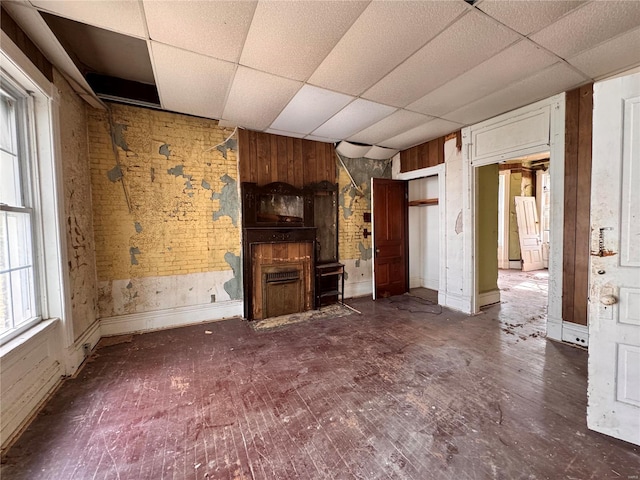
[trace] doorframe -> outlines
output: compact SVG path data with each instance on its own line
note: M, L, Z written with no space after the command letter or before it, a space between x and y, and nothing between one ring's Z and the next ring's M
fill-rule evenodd
M548 302L547 317L547 337L561 342L563 329L562 312L562 291L564 192L565 101L565 94L561 93L552 97L474 125L462 129L462 155L463 207L462 211L463 231L468 233L464 236L463 291L466 295L465 307L466 313L474 314L479 313L477 267L478 257L476 235L477 224L476 205L476 197L478 190L478 175L475 167L499 162L529 154L550 151L551 200L550 217L550 244ZM533 112L548 108L549 116L549 130L548 143L543 145L525 146L508 151L499 152L492 156L486 156L472 166L472 138L476 131L499 124L508 124L510 120L529 115Z
M510 196L510 182L511 170L504 170L499 172L499 178L503 176L503 201L501 206L502 208L502 217L497 220L503 224L502 247L502 254L503 264L500 263L500 256L498 253L498 269L510 269L509 251L510 229L510 219L509 210L510 204L509 200ZM500 204L498 211L500 214Z
M434 176L438 176L438 205L439 209L438 222L438 235L439 253L440 259L439 263L438 284L438 303L443 306L446 301L446 258L447 250L445 238L446 212L446 198L445 177L446 173L445 162L435 166L423 168L406 172L397 173L393 178L399 180L403 180L407 181ZM374 296L375 294L375 283L374 285Z

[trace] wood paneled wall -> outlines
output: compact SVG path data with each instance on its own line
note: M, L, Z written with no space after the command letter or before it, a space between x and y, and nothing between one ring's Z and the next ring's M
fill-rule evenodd
M591 155L592 130L593 84L589 84L566 93L565 144L564 211L563 274L563 289L562 314L563 320L587 326L587 305L589 265L590 233Z
M312 183L317 183L325 180L333 183L337 182L335 153L333 144L293 138L241 129L238 131L239 145L239 165L241 182L253 182L259 185L265 185L275 181L288 183L299 188Z
M445 137L441 137L430 141L410 148L400 152L401 172L406 172L434 166L444 162L444 141Z

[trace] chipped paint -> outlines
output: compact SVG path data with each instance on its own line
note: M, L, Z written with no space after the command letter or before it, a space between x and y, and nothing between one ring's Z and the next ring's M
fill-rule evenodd
M116 166L107 172L107 176L111 182L116 182L122 178L123 177L123 173L120 165L116 165Z
M135 222L134 225L134 227L137 233L140 233L144 230L139 222Z
M135 255L141 254L141 252L138 247L130 247L129 251L130 255L130 259L131 265L137 265L139 264L137 259Z
M462 211L461 209L456 219L455 226L455 233L459 235L463 230L463 226Z
M159 154L165 156L168 161L171 154L170 148L169 150L170 145L166 143L165 143L159 147Z
M152 184L155 180L155 168L151 167L150 170L150 177Z
M227 252L224 256L225 261L229 264L233 272L234 277L224 283L224 288L232 300L239 300L243 298L242 283L241 257L231 252Z
M167 170L168 174L176 176L176 177L181 176L185 177L184 172L184 165L177 165Z
M372 248L370 247L365 247L365 245L361 242L359 242L358 247L360 254L361 259L365 261L371 259L372 257Z
M219 178L225 184L220 193L213 192L211 198L213 200L219 200L220 205L218 211L213 212L213 221L217 221L221 217L226 216L230 217L234 226L237 226L239 208L240 208L239 204L237 186L237 181L226 174Z
M114 123L112 130L112 141L116 146L120 147L123 151L127 152L131 151L125 139L124 134L128 127L126 124Z
M227 157L227 152L228 150L235 151L237 150L237 140L235 139L230 137L223 143L217 146L216 145L216 150L220 152L226 161Z
M203 179L201 182L202 189L203 188L207 190L211 190L211 186L207 181Z

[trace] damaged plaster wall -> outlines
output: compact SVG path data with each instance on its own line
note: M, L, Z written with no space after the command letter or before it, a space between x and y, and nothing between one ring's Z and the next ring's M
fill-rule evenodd
M84 101L79 98L59 72L54 69L54 85L60 95L59 110L61 158L64 198L64 215L67 238L68 271L74 340L78 338L97 320L97 298L95 244L94 239L90 168L87 135L87 121Z
M345 297L351 297L372 294L372 236L365 238L363 234L365 228L371 233L372 223L364 221L363 213L371 213L371 178L391 178L391 162L384 160L376 160L365 158L353 159L342 157L344 166L338 161L339 215L339 260L345 264ZM352 184L349 173L356 184L357 188Z
M181 307L208 304L240 299L240 253L239 206L237 186L237 144L232 130L219 127L216 121L123 105L109 104L109 111L89 110L88 123L99 297L99 314L101 318Z

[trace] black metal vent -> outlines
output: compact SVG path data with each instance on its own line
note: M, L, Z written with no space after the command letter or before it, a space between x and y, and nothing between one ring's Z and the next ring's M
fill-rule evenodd
M300 274L298 270L289 270L291 271L275 272L271 272L266 274L265 280L267 283L282 282L291 282L299 280Z

